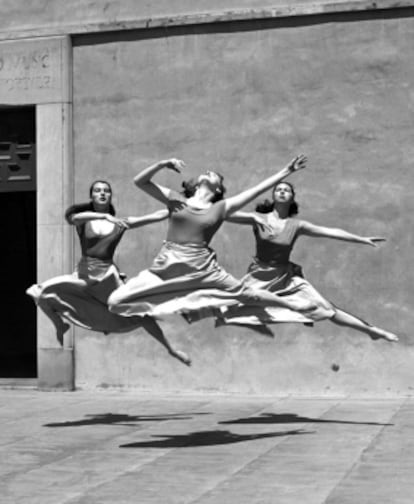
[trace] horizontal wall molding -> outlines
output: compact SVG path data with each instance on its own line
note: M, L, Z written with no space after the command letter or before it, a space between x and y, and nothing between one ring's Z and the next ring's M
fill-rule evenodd
M64 35L77 35L132 30L147 30L155 28L165 28L179 26L184 26L252 20L257 19L269 19L290 17L362 12L414 8L414 0L379 0L375 1L369 0L353 0L349 1L326 1L302 3L289 3L266 8L246 8L185 14L138 18L140 17L97 22L93 23L61 24L54 26L50 25L18 30L0 30L0 40L12 40L24 38L45 37Z

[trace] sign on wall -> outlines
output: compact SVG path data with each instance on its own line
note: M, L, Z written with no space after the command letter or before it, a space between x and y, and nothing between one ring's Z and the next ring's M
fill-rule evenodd
M68 84L69 61L70 53L68 39L59 37L36 39L0 42L0 105L10 105L37 104L70 101L70 90ZM64 95L62 101L62 90Z

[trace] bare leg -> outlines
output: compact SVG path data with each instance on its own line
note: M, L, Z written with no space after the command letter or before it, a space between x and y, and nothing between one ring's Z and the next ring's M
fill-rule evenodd
M180 350L175 349L170 343L165 336L161 328L154 319L146 315L143 319L143 326L148 332L152 336L160 343L166 348L170 355L176 358L188 366L191 366L191 360L189 356L184 352Z
M44 292L49 288L53 288L54 286L58 286L66 282L75 283L81 287L86 287L86 282L78 279L74 279L73 275L63 275L48 280L41 284L34 284L26 290L26 294L32 297L34 301L37 305L51 321L55 327L57 340L63 347L64 339L64 334L69 330L70 326L60 315L49 303L48 300L43 298Z
M44 299L40 298L38 301L38 305L55 326L56 330L56 337L59 342L63 347L63 341L65 332L67 332L70 327L58 313L54 311Z
M391 342L396 342L399 340L398 336L392 333L371 325L349 313L346 312L340 309L337 309L335 315L330 320L336 324L342 326L350 327L351 328L367 334L374 340L380 339L384 339Z

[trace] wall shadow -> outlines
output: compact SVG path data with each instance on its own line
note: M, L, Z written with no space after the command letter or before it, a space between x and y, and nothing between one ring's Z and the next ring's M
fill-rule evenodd
M340 420L321 419L301 416L296 414L288 413L274 414L276 413L262 413L261 415L254 417L248 417L218 422L221 424L274 424L304 423L327 423L344 424L361 425L384 426L392 426L395 424L389 423L363 422Z
M165 439L145 441L125 444L118 446L121 448L181 448L203 446L209 446L230 444L268 438L273 438L296 435L313 434L313 432L300 429L290 431L255 434L236 434L229 431L215 430L195 432L183 435L154 435L153 438L163 438Z
M381 9L332 13L325 13L306 15L238 20L232 20L221 22L213 21L209 23L136 29L80 34L72 35L72 43L74 47L79 46L101 45L106 43L123 42L182 36L192 36L197 35L256 31L309 26L330 23L343 23L367 21L374 21L380 19L402 19L414 16L414 7L408 7L397 9Z

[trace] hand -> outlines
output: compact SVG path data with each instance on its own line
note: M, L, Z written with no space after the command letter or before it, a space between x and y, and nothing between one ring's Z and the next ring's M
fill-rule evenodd
M167 160L161 161L162 166L177 172L177 173L181 173L181 170L185 168L185 164L182 160L174 158L172 158Z
M106 214L105 219L110 222L122 228L129 229L129 225L127 219L123 218L118 218L110 214Z
M378 242L385 242L386 240L386 238L380 237L366 237L364 243L371 246L376 247Z
M256 225L263 231L265 231L269 233L272 233L273 231L272 227L267 223L266 219L263 218L255 214L253 218Z
M169 204L169 208L171 213L175 213L178 212L183 209L186 205L183 201L177 200L170 200Z
M306 168L307 158L302 154L296 157L288 164L287 169L289 173L293 173L300 170Z

